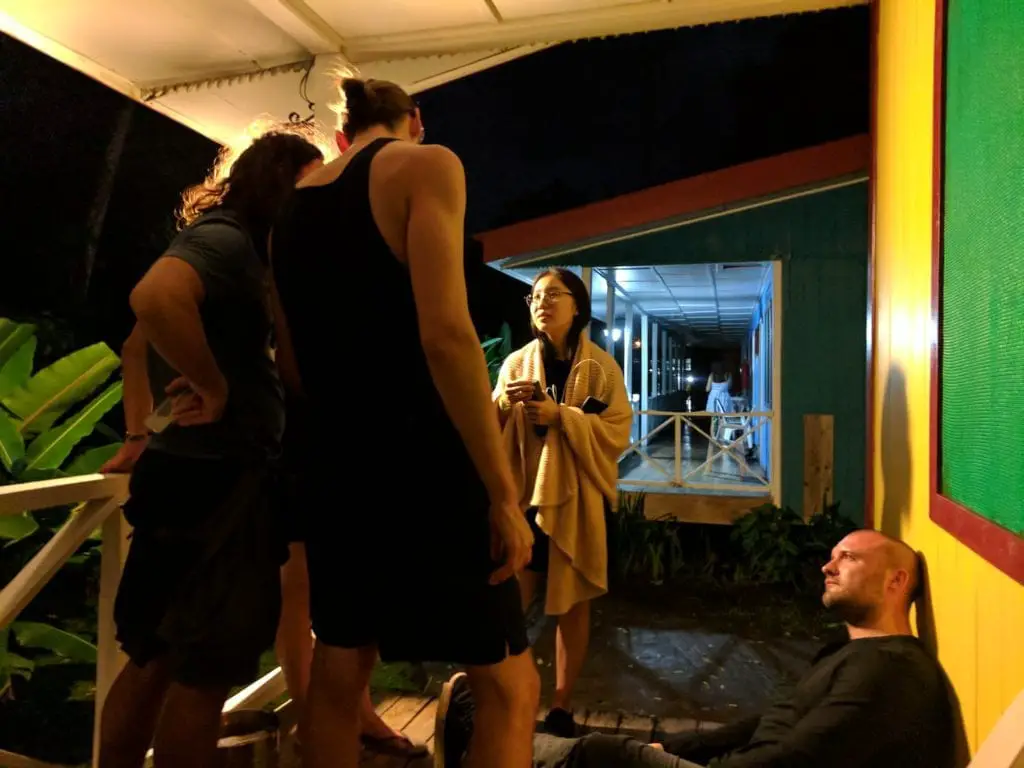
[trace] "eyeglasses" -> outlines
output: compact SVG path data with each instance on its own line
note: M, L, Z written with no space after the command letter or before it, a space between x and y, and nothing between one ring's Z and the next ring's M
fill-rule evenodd
M564 296L571 296L572 294L566 291L551 291L546 293L540 292L524 296L524 300L528 306L532 307L539 304L553 304L557 302Z

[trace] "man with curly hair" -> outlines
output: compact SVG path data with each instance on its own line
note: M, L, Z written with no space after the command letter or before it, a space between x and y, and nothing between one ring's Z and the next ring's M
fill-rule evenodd
M126 435L124 446L103 471L133 472L125 517L135 527L115 606L118 639L129 659L104 702L98 763L105 768L140 768L152 743L158 767L204 768L216 764L221 709L230 689L255 678L261 653L273 645L280 608L280 566L285 554L275 528L270 469L279 451L284 421L283 393L270 350L272 322L268 307L266 243L273 219L299 175L322 160L320 149L294 133L272 132L262 136L232 162L224 154L209 179L185 192L180 217L183 228L134 289L129 301L138 322L124 348ZM147 419L155 402L160 403L163 425Z

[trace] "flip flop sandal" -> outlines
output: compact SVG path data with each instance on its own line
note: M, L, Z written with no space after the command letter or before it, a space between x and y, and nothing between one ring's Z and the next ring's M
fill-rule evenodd
M424 757L429 754L427 746L414 744L409 738L403 735L397 735L383 738L362 734L360 738L363 746L369 750L378 754L398 757L415 758Z

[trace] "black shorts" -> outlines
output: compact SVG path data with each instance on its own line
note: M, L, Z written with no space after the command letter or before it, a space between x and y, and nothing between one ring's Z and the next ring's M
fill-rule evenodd
M493 587L487 581L495 566L490 557L490 536L486 494L466 490L478 482L474 477L463 484L449 477L441 488L436 477L405 477L394 492L377 486L360 491L349 486L330 508L321 503L308 518L306 549L309 568L312 625L319 642L344 649L377 646L384 661L433 661L475 666L490 666L529 648L518 582L515 578Z
M546 576L548 572L549 561L550 541L549 537L539 526L536 521L538 508L532 507L527 510L527 519L534 537L534 542L531 559L527 566L527 570Z
M278 513L283 534L289 543L304 543L308 535L307 527L311 509L325 501L309 496L313 486L305 479L310 473L310 467L319 463L320 451L327 450L318 439L318 427L311 417L308 404L290 397L287 403L286 426L282 443L279 506Z
M140 667L158 658L166 661L176 682L194 687L235 686L254 681L262 653L273 646L280 613L280 566L287 554L273 519L271 470L217 459L194 459L148 449L133 470L125 516L134 527L114 610L118 639L129 658Z

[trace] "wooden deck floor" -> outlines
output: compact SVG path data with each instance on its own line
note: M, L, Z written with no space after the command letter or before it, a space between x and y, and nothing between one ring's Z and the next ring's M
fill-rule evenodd
M676 733L692 729L703 730L716 728L720 724L689 719L664 719L630 716L622 713L587 711L577 714L577 721L588 729L612 734L621 733L648 742L661 738L667 733ZM385 695L375 697L377 710L388 725L403 732L415 743L425 743L432 753L437 702L436 698L414 695ZM374 768L429 768L433 764L431 758L408 760L364 752L362 765ZM290 750L290 745L285 744L280 765L284 768L298 768L298 764Z

